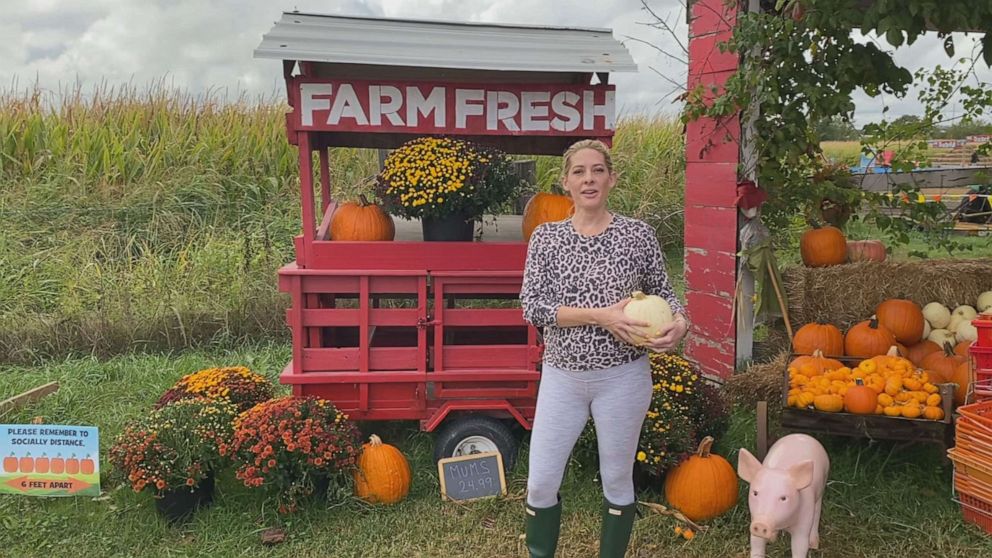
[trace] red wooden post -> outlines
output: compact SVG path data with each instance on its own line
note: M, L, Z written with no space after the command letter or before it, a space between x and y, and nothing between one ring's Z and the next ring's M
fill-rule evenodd
M734 371L736 335L733 317L733 295L736 283L737 249L737 210L735 203L740 134L739 117L718 120L705 118L689 123L686 133L685 235L685 274L687 285L686 299L692 319L692 333L686 343L686 354L698 363L706 374L728 378ZM725 0L698 0L691 3L688 86L690 90L701 84L712 95L711 88L719 90L738 65L738 55L720 52L718 44L730 38L737 13L737 6L725 6Z
M321 147L319 151L320 179L321 185L321 217L325 214L331 202L329 167L329 156L327 147Z
M300 177L302 212L302 224L303 250L302 254L298 254L297 264L304 269L312 265L313 245L315 237L315 213L313 187L312 180L313 172L311 142L310 133L301 131L298 135L298 142L300 166Z

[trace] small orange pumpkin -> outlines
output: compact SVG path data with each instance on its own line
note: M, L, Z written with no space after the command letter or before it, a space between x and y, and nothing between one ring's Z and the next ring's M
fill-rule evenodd
M27 454L19 459L19 472L24 473L32 473L34 470L34 458L30 457L30 454Z
M337 241L392 241L395 236L395 226L392 219L380 206L370 203L364 195L360 195L359 203L350 202L340 205L334 212L331 222L331 239Z
M812 355L806 355L798 356L789 363L788 368L794 368L803 374L805 367L811 366L813 374L820 374L828 370L834 370L843 367L842 363L835 359L825 357L821 350L815 350Z
M547 222L561 221L571 216L574 211L574 201L568 196L542 192L531 197L525 207L522 222L522 230L525 242L529 241L531 235L538 225Z
M60 453L57 457L51 458L50 463L50 469L51 473L56 474L62 474L65 470L65 461Z
M861 378L856 378L856 385L849 388L843 395L844 410L850 413L859 414L874 414L878 405L878 393L870 387L865 386Z
M65 473L71 475L78 474L80 469L79 464L79 460L74 456L65 460Z
M12 454L11 456L4 457L3 462L3 468L4 472L10 473L14 473L18 471L18 460L16 456Z
M968 358L970 354L969 350L973 342L969 340L964 340L966 341L961 341L954 346L954 353L960 356Z
M973 377L970 362L966 360L957 366L948 379L949 382L957 384L954 393L954 402L957 407L966 403L967 395L973 381Z
M932 341L928 340L923 340L908 347L906 357L915 365L919 367L925 357L932 353L941 351L941 347Z
M840 230L832 226L810 229L804 232L800 240L800 250L803 263L808 267L822 267L843 264L847 259L847 251L846 238Z
M793 340L793 349L796 354L812 354L816 350L820 350L824 355L839 356L844 356L844 338L842 332L833 324L808 323L796 331Z
M714 439L707 436L700 442L696 453L669 472L664 482L665 496L669 503L692 521L704 521L721 515L736 505L738 496L738 482L735 470L726 459L710 452Z
M952 377L957 369L962 363L967 364L968 358L954 354L952 347L948 342L941 351L934 352L925 357L921 363L921 367L931 373L931 377L934 378L933 383L944 383L952 381Z
M95 463L93 459L87 457L87 458L80 460L80 471L82 474L89 475L93 474L95 471Z
M879 324L878 319L871 319L856 324L849 329L845 337L845 353L849 356L868 358L886 353L896 342L895 337L885 326Z
M913 345L922 339L924 328L924 317L921 309L915 302L905 299L888 299L879 304L876 309L876 315L879 323L887 328L900 343Z
M367 443L363 444L362 452L358 457L356 470L354 474L356 497L371 503L393 504L403 500L409 492L412 476L409 463L401 451L391 445L384 444L378 436L373 433Z

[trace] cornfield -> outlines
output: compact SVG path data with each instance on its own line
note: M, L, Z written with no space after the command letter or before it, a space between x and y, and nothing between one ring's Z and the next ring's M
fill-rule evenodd
M293 260L292 237L300 231L298 154L285 138L284 115L288 108L280 99L239 99L233 102L171 90L156 83L145 89L103 87L85 93L79 88L56 91L0 91L0 258L0 362L25 362L83 352L102 355L138 350L164 350L261 338L285 339L284 310L289 301L276 290L276 269ZM669 251L681 251L683 160L681 125L670 120L625 119L619 124L613 153L622 179L613 199L617 211L652 221ZM331 178L335 199L352 199L365 189L379 162L375 150L332 149ZM547 191L559 176L560 157L538 157L539 188Z

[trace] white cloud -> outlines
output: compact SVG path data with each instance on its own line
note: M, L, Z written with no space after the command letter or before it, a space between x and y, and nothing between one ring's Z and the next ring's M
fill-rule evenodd
M193 0L14 0L13 6L5 6L0 31L0 88L17 79L20 89L37 82L43 87L53 89L78 82L87 90L92 86L128 83L140 88L158 82L200 94L209 91L232 98L240 94L282 96L281 66L277 61L252 59L253 50L285 9L306 12L457 21L519 23L539 25L613 28L614 37L623 41L641 70L636 73L618 73L610 77L617 86L618 111L622 114L676 114L679 107L672 102L674 85L655 74L652 68L680 84L685 82L685 66L634 39L646 41L671 54L682 56L680 47L669 33L643 24L653 19L643 11L640 0L422 0ZM948 62L936 37L928 36L909 48L897 50L897 60L913 70L921 66ZM893 117L920 109L913 93L908 99L870 99L860 93L856 98L858 123L879 117L884 102ZM672 24L683 41L686 34L685 15L678 0L648 0L653 10ZM955 37L959 55L969 53L972 39L963 36ZM992 80L992 72L983 66L983 77Z

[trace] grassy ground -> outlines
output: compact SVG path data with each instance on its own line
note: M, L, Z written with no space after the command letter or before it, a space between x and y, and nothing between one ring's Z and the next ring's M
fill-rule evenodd
M150 497L108 482L109 463L102 462L103 498L34 498L0 495L0 555L15 557L70 556L82 549L94 556L233 557L237 556L350 557L505 557L526 555L521 543L523 490L526 482L526 459L508 476L509 497L464 505L440 502L436 469L431 459L432 437L404 423L376 424L373 428L408 453L415 473L410 497L394 507L371 507L350 499L331 503L315 502L287 520L280 519L262 495L240 486L229 472L221 477L216 503L182 527L171 527L159 519ZM823 439L833 461L821 525L822 549L813 557L933 556L971 558L992 554L992 541L961 519L959 507L950 500L950 470L934 446ZM289 355L289 347L281 344L248 346L236 351L188 352L175 356L127 355L101 361L91 358L65 360L42 367L0 367L0 394L14 393L50 380L60 380L63 389L28 408L0 418L0 422L23 423L38 415L50 423L98 425L104 453L125 420L145 412L161 391L183 374L207 366L244 363L274 379ZM637 521L629 557L747 557L747 503L711 522L708 530L689 543L673 535L674 519L650 514ZM565 511L560 557L594 557L598 538L600 494L592 467L573 462L562 489ZM729 434L718 443L718 451L736 464L736 447L754 448L754 416L738 411ZM288 532L287 542L269 549L260 544L261 529L282 525ZM788 556L787 537L771 546L770 556ZM658 493L643 493L643 501L665 502Z

